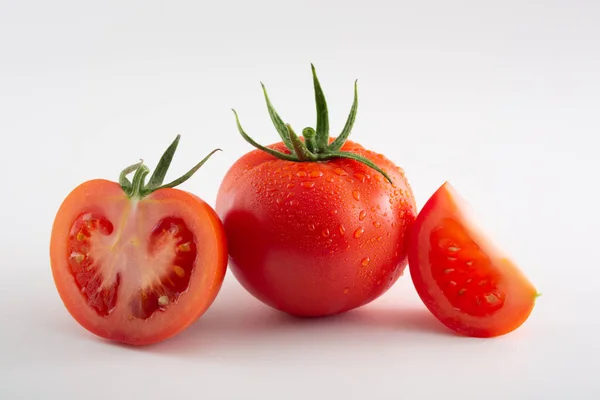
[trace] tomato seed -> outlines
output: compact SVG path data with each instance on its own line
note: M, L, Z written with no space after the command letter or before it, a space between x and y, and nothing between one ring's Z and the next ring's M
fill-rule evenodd
M191 249L191 244L188 242L187 242L179 245L177 249L181 252L189 252Z

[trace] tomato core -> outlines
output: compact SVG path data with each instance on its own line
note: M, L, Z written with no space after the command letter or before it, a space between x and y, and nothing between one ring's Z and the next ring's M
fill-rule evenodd
M158 311L164 311L169 305L178 301L180 295L187 290L197 254L196 238L181 218L165 217L157 222L151 232L147 241L139 239L135 228L126 223L120 232L116 232L111 221L104 216L92 213L81 213L74 222L70 231L67 249L70 271L74 278L76 284L89 305L100 316L109 316L116 307L118 297L124 294L119 290L123 274L127 274L129 279L134 279L134 271L138 273L139 285L133 292L127 293L129 300L130 318L147 319ZM147 249L139 248L147 242Z

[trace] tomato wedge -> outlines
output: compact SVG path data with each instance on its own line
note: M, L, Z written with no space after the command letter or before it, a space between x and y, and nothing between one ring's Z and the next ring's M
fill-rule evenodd
M204 313L216 298L223 281L227 264L227 249L223 225L214 210L205 202L193 194L173 188L189 178L214 152L209 155L184 176L166 185L162 182L179 141L179 135L163 156L149 182L144 183L149 169L141 162L126 168L123 172L119 183L101 179L90 180L79 185L64 200L55 217L50 240L50 261L55 285L67 310L80 325L100 337L133 345L145 345L162 341L182 331ZM132 183L126 176L135 171Z
M417 217L410 236L409 269L413 283L419 296L431 313L442 323L459 334L476 337L491 337L503 335L520 327L528 318L533 309L538 292L517 266L491 240L476 224L465 201L449 183L445 182L429 199Z

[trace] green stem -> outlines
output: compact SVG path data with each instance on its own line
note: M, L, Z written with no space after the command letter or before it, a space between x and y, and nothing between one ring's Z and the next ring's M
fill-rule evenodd
M310 152L315 153L317 150L317 144L315 138L316 134L314 129L310 127L306 127L302 132L303 137L304 137L307 148Z
M313 161L317 159L316 157L307 147L300 139L293 130L289 123L287 126L294 150L294 154L295 153L299 161Z
M119 182L121 186L126 193L130 194L132 189L132 185L131 181L126 176L135 171L143 164L143 160L141 160L137 163L129 166L124 169L121 173L119 178Z
M138 168L135 173L132 181L132 185L131 194L128 196L131 198L141 198L143 197L142 193L144 189L145 179L149 172L149 168L142 163Z

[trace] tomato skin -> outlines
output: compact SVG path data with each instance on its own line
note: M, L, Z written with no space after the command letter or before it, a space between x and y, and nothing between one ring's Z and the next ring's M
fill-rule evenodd
M537 290L516 265L484 233L469 214L469 208L457 191L446 181L429 199L419 213L411 230L409 253L409 268L412 281L419 296L427 308L442 324L461 335L484 338L500 336L512 332L523 324L531 314L538 294ZM444 260L438 257L442 241L451 244L452 253ZM445 282L439 278L449 271L449 279ZM454 287L448 288L448 283L453 283ZM489 297L491 304L485 302ZM460 251L466 254L461 257Z
M118 183L101 179L95 179L80 184L65 198L56 215L52 228L50 244L50 259L53 278L59 295L70 315L83 327L99 337L132 345L147 345L163 341L178 334L203 315L216 298L224 279L227 265L227 250L225 233L222 224L215 211L201 199L190 193L173 188L159 189L141 200L133 201L126 196ZM110 217L125 216L132 207L137 209L140 234L138 244L141 254L146 250L148 229L161 217L178 216L184 219L197 241L200 249L196 258L193 272L186 292L182 294L176 304L171 304L168 309L145 320L131 318L128 314L125 293L120 291L115 311L107 316L100 316L89 306L75 282L67 260L69 256L68 242L69 232L74 222L82 212L93 212ZM148 265L129 265L121 281L121 286L135 286L136 268L153 268L150 261ZM116 218L109 218L117 231L124 221Z
M345 159L334 159L323 162L292 162L279 159L259 150L250 151L234 163L223 179L217 196L216 209L224 224L227 236L230 259L229 267L242 286L262 302L276 309L296 316L315 317L341 313L367 304L386 292L403 273L407 263L406 234L416 215L416 207L412 192L402 170L385 158L348 140L340 150L363 155L387 172L394 182L394 187L379 173L359 162ZM281 142L267 147L286 153L290 153Z

